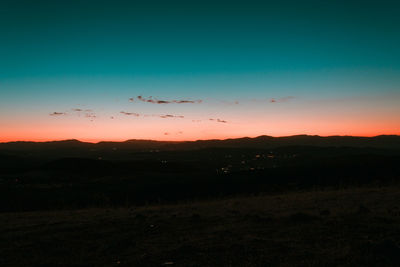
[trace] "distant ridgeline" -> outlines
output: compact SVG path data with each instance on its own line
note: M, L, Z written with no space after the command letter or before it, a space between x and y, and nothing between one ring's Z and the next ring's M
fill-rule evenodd
M277 192L320 187L344 187L348 186L400 184L400 136L354 137L341 136L325 137L300 135L288 137L276 137L262 136L255 138L245 138L221 140L205 140L186 142L166 142L146 140L131 140L123 142L110 142L88 143L72 140L49 142L13 142L0 144L0 211L11 211L70 208L82 208L94 206L117 206L143 204L153 202L175 202L187 199L195 199L243 194L255 194L263 192Z
M396 135L382 135L374 137L333 136L326 137L307 135L294 135L296 136L281 137L261 136L253 138L243 138L219 140L215 139L209 140L185 141L180 142L166 141L142 140L129 140L122 142L107 142L91 143L81 142L77 140L71 140L44 142L16 142L0 143L0 151L9 150L61 150L65 149L69 150L84 149L94 150L103 149L125 149L142 151L155 150L179 150L211 148L266 148L264 149L289 146L310 146L333 147L358 147L371 148L400 149L400 136Z

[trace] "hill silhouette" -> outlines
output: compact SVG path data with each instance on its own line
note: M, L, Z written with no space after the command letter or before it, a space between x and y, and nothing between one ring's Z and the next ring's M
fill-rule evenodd
M272 192L279 192L318 187L340 187L376 183L380 184L397 183L400 178L400 136L353 137L349 136L335 136L327 137L299 135L286 137L261 136L254 138L244 138L220 140L206 140L174 142L147 140L129 140L122 142L108 142L90 143L73 140L46 142L12 142L0 144L0 203L0 210L7 211L70 208L81 208L93 206L134 204L139 205L151 202L172 202L192 199Z
M393 149L400 149L400 136L396 135L383 135L372 137L338 136L333 136L323 137L315 135L299 135L283 137L275 137L263 135L253 138L246 137L242 138L217 140L219 139L188 141L166 141L144 140L138 140L134 139L121 142L109 142L105 141L94 143L82 142L74 139L70 140L43 142L27 142L23 141L0 143L0 150L9 150L13 151L24 150L54 150L93 149L126 149L142 151L155 149L171 151L174 150L185 150L211 148L272 148L288 146L309 146L332 147L363 147Z

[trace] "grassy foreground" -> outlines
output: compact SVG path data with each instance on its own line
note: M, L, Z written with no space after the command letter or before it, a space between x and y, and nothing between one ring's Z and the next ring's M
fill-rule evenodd
M397 185L390 187L371 187L318 191L296 192L277 195L268 195L183 203L174 205L155 205L143 207L112 208L60 211L0 213L0 266L400 266L400 189Z

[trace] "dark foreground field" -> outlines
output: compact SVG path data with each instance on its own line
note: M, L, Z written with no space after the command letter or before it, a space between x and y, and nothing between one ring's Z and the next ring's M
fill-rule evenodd
M218 200L196 201L172 205L153 205L138 207L26 212L0 214L0 266L400 266L400 186L382 187L367 186L335 190L295 192L282 194L228 198Z

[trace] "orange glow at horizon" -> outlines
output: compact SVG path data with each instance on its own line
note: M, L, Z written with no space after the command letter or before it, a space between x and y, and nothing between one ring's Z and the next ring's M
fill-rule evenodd
M43 121L29 124L11 123L2 128L0 135L0 142L25 141L52 141L72 139L88 142L113 141L125 141L131 139L140 139L166 141L189 141L211 139L225 139L230 138L253 137L264 135L279 137L303 134L326 136L340 135L363 136L368 137L380 135L400 135L400 127L397 121L389 119L385 121L380 120L368 121L349 119L332 119L312 118L308 120L290 119L279 118L275 119L267 118L263 120L252 119L228 120L228 123L221 123L212 121L194 122L175 119L138 122L114 121L109 121L79 122Z

